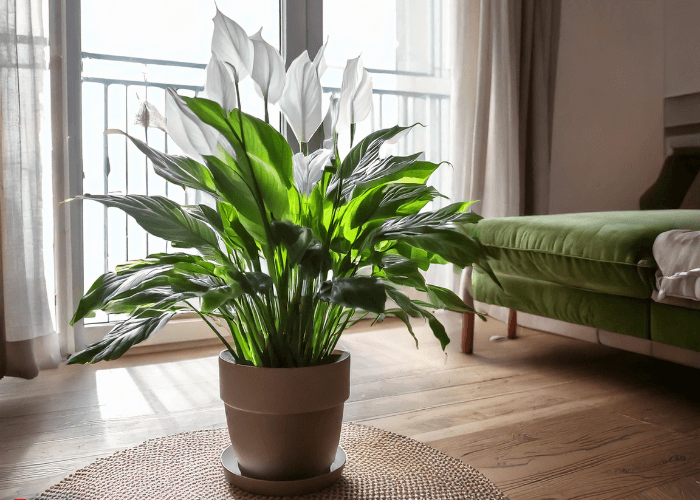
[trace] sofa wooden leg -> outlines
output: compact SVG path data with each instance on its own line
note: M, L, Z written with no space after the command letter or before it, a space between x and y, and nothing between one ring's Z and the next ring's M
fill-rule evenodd
M474 333L475 319L475 314L466 312L463 315L463 325L461 351L467 354L472 354L473 352Z
M509 309L508 324L508 339L512 339L516 338L517 316L517 311L513 309Z

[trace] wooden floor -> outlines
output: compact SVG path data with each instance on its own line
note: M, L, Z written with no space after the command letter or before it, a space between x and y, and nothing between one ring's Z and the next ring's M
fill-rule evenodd
M346 419L376 426L419 439L478 468L513 500L542 499L700 499L700 371L609 348L549 334L519 329L519 339L490 343L490 335L505 334L505 325L496 321L478 322L474 356L459 354L459 317L450 315L448 330L453 340L445 355L423 326L418 332L422 347L417 351L405 328L394 323L380 325L369 331L363 325L343 337L340 344L352 352L352 392L345 411ZM0 498L29 498L95 459L151 438L179 432L225 426L224 410L218 396L217 346L165 353L134 355L115 362L86 367L67 366L43 373L34 381L0 380Z

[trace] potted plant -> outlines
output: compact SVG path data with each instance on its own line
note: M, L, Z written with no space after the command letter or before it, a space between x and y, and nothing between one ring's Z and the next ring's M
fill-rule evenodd
M349 396L349 354L335 348L341 334L349 325L369 315L380 320L389 315L403 321L415 339L409 318L424 318L444 349L449 339L433 308L461 312L474 312L451 290L427 284L422 273L433 263L476 265L492 275L480 243L466 233L464 225L475 224L481 217L466 210L470 203L455 203L431 212L423 209L441 194L425 184L439 165L421 159L421 155L391 156L384 149L410 131L412 126L397 126L371 133L353 146L356 123L369 115L373 84L359 57L347 62L340 94L323 119L321 76L325 67L322 48L312 62L306 52L294 60L286 73L279 53L262 39L260 32L250 37L233 21L217 11L204 97L187 98L168 89L164 121L149 104L143 124L162 126L187 156L163 154L136 138L127 136L152 162L155 172L171 183L208 194L213 202L184 207L164 197L137 195L84 195L79 197L123 210L148 232L169 242L173 251L126 263L98 278L79 303L72 324L98 310L129 315L101 340L70 357L68 364L113 360L160 329L180 311L195 311L226 346L219 359L221 387L233 449L243 476L269 480L287 480L320 476L327 472L337 453L344 402ZM265 121L240 110L239 82L250 74L264 103ZM268 106L278 102L301 150L295 155L286 139L269 123ZM343 157L338 146L338 135L349 133L352 147ZM321 127L325 146L309 152L309 141ZM423 291L424 300L410 299L401 288ZM231 341L214 326L227 327ZM387 298L395 304L387 309Z

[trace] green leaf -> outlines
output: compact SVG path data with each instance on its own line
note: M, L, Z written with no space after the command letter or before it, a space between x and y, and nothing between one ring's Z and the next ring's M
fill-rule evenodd
M93 363L103 360L113 360L118 358L122 355L131 347L147 339L152 335L162 329L175 313L170 311L152 317L146 313L132 317L116 326L101 340L90 345L81 351L73 355L68 359L67 364L76 364Z
M289 209L288 191L292 188L293 170L291 149L284 138L272 127L261 120L236 110L228 114L216 103L207 99L182 97L186 104L204 123L213 127L223 134L235 152L235 158L229 157L229 166L233 167L231 161L235 162L237 169L255 197L262 197L266 208L272 213L274 218L281 219L286 215ZM239 208L239 212L251 220L255 220ZM205 157L208 165L211 157ZM236 205L231 199L227 198L228 202Z
M240 216L240 221L249 233L255 237L257 241L264 242L266 237L264 229L263 217L268 217L262 213L254 187L250 185L236 163L227 163L214 156L203 156L213 176L218 189L226 202L233 206Z
M425 319L427 319L429 326L432 331L434 336L440 341L441 347L444 351L446 347L450 342L450 340L443 325L433 314L428 311L424 309L420 308L421 313Z
M202 122L212 127L221 133L224 137L232 146L240 143L240 138L236 134L228 121L228 115L224 109L216 102L200 97L193 97L180 96L187 105Z
M130 195L94 195L86 194L76 198L97 201L108 207L115 207L122 210L132 217L144 230L153 235L171 242L181 247L208 248L219 249L219 244L216 234L209 225L194 217L176 203L166 198L158 196Z
M187 187L207 192L217 197L219 196L215 186L213 177L206 167L191 158L184 156L170 155L157 151L138 139L131 136L120 130L110 129L105 132L107 134L120 134L124 135L131 140L133 144L147 156L152 161L154 170L157 174L168 181L184 188Z
M100 310L111 300L129 291L137 288L143 283L162 275L166 271L172 269L172 265L162 265L159 261L151 264L143 264L129 268L124 267L118 272L109 272L102 275L96 280L88 291L81 299L70 323L72 325L94 311Z
M259 261L259 250L256 241L253 237L243 225L236 209L231 204L224 202L219 202L217 205L218 210L225 225L224 230L225 237L233 244L244 251L248 259L255 261Z
M273 127L265 122L253 116L233 109L228 117L229 122L245 143L247 155L259 165L274 170L278 179L289 189L293 184L293 153L285 138ZM243 125L242 130L240 127L239 118Z
M370 238L363 244L364 248L372 248L384 241L398 241L421 249L431 254L436 254L447 261L463 267L486 260L486 254L479 241L465 233L454 224L460 222L475 222L482 218L474 213L461 212L471 203L456 203L433 212L423 212L408 216L388 220L373 232Z
M226 302L236 298L243 294L243 289L238 283L234 282L224 286L210 289L202 295L201 313L209 313L218 308Z
M360 309L379 314L384 312L387 295L384 284L379 280L373 277L350 277L346 278L336 278L322 283L318 294L321 300L337 304L352 309Z
M391 140L403 132L408 131L418 124L415 124L410 126L404 127L398 125L390 128L376 131L368 135L354 146L342 162L340 171L336 178L346 178L351 175L362 159L370 160L378 157L381 146L386 142ZM338 186L334 180L329 186L329 192L333 190Z
M207 205L202 204L193 206L183 207L190 215L206 223L220 234L223 234L224 230L223 222L220 214L214 209Z
M394 308L392 309L388 309L383 313L387 316L392 316L397 318L404 322L409 332L413 338L417 349L419 347L417 338L414 332L411 324L410 319L406 312L402 309L398 308Z
M394 235L394 238L410 245L424 250L430 254L435 254L441 257L448 262L463 267L469 266L486 258L483 252L481 245L472 238L456 230L448 228L440 228L436 229L428 227L418 229L412 234Z
M329 269L331 265L331 258L327 249L323 247L322 243L316 239L311 229L288 222L284 221L273 221L271 225L276 244L283 244L288 253L287 258L287 265L290 267L300 265L308 275L318 275Z
M463 300L451 290L441 287L433 285L428 285L428 295L431 301L432 305L438 308L442 308L456 312L464 312L475 313L473 309L463 302Z
M101 309L108 314L136 314L149 309L153 311L163 311L172 310L174 304L169 301L175 294L172 287L167 286L167 278L157 280L158 283L165 283L166 286L158 286L154 283L150 287L139 290L130 291L111 300ZM187 299L197 297L198 293L188 292L190 293L182 293L182 299Z
M388 184L392 182L408 184L417 184L422 186L440 165L425 161L416 161L422 153L418 153L407 157L397 157L377 158L370 161L363 159L352 174L342 182L342 196L347 199L353 198L372 188Z
M393 283L400 286L407 286L421 290L426 290L425 280L418 267L417 262L395 254L382 254L377 264L383 271L387 279Z
M268 292L268 291L272 290L273 284L271 277L265 273L259 272L249 272L245 273L241 273L236 276L243 288L244 293L251 295L255 295Z
M386 292L387 296L397 304L400 308L413 317L422 317L421 312L406 295L391 286L386 286Z
M386 219L398 216L411 215L418 212L429 202L441 195L433 188L420 184L391 184L387 186L380 186L370 190L350 202L346 216L350 218L350 228L355 228L371 220Z

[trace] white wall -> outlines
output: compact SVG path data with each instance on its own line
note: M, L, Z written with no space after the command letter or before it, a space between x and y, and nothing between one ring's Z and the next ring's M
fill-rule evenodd
M664 92L663 49L664 23L663 0L563 0L553 123L550 198L550 213L637 209L640 195L655 181L663 161L663 102Z

